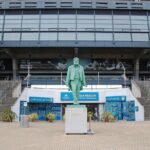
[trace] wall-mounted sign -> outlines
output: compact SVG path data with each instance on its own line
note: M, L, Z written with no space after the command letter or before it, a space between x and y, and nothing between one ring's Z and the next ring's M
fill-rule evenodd
M106 98L106 102L118 102L123 101L121 102L126 101L126 96L107 96Z
M49 97L29 97L29 102L34 103L53 103L53 98Z
M79 101L99 101L99 93L97 92L80 92L79 97ZM73 101L73 97L72 92L61 92L61 101Z

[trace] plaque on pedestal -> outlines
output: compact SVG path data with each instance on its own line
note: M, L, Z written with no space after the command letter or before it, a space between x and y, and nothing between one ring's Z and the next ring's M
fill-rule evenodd
M87 132L87 109L85 105L68 105L66 109L65 110L65 133L68 134L86 134Z

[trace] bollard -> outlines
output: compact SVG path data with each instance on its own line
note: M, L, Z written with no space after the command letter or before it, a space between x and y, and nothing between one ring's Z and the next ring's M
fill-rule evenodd
M27 115L21 115L20 123L20 127L26 128L29 127L29 120Z

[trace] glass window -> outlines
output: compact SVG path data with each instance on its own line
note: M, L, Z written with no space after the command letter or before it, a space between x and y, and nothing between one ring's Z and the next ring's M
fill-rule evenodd
M5 17L6 21L8 19L17 20L15 19L20 19L21 21L22 16L20 15L6 15Z
M105 24L109 23L107 24L112 24L112 20L95 20L95 23L100 23Z
M7 31L12 31L16 29L18 30L19 29L20 31L21 27L21 24L5 24L5 26L4 30Z
M76 40L76 33L72 33L60 32L59 35L59 40Z
M68 30L73 30L73 32L76 28L75 24L59 24L59 28L64 28Z
M57 29L57 24L41 24L41 30L45 30L44 31L46 30Z
M112 24L96 24L96 30L105 31L112 31Z
M79 28L76 30L81 30L79 29L84 30L87 28L94 28L94 24L77 24L77 28Z
M75 24L76 22L76 20L59 20L59 23L71 23Z
M2 33L0 33L0 40L2 40Z
M20 33L4 33L4 40L7 41L19 41L20 39Z
M96 33L96 40L99 41L112 41L113 39L112 33Z
M75 15L71 15L67 14L68 15L59 15L59 19L63 19L61 20L66 19L70 19L68 20L72 19L70 20L74 19L75 21L76 17Z
M50 24L53 23L57 24L58 21L56 20L41 20L41 24L48 23Z
M57 33L49 32L50 33L45 32L41 32L40 35L40 40L43 41L41 40L49 41L47 40L56 41L57 39Z
M139 15L131 15L131 20L134 20L132 19L137 20L147 20L147 16L145 15L146 16L142 15L143 16Z
M77 19L94 19L94 15L82 15L78 14L77 17Z
M37 20L39 19L39 15L23 15L23 19L32 19L30 20L34 19L38 19Z
M148 41L149 39L148 38L148 34L146 33L132 33L133 42L134 41Z
M26 41L34 40L38 40L38 33L22 33L22 40L28 40Z
M41 18L42 19L56 19L56 21L58 16L56 15L51 15L53 14L49 15L51 14L47 15L43 15L42 13Z
M77 35L77 39L79 40L83 40L86 41L84 40L93 41L94 39L94 33L82 33L78 32Z
M131 34L129 33L115 33L114 36L115 40L118 41L131 41Z
M0 19L3 20L4 18L4 16L2 15L0 15Z
M1 32L3 28L3 24L0 24L0 30Z
M122 20L129 20L130 19L129 15L114 15L113 17L115 21L116 19L119 20L117 19Z
M112 19L112 15L95 15L95 19L104 19L105 20L110 19L111 20Z
M5 20L5 24L11 24L9 23L14 24L21 24L21 20Z

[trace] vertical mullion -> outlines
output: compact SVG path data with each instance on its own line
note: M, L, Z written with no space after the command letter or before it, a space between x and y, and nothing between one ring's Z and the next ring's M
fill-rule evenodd
M148 33L149 43L150 41L150 31L149 22L149 18L148 14L149 16L148 11L146 11L147 17L147 23L148 29Z
M94 15L93 13L94 17L94 41L96 41L96 26L95 13L95 9L94 11Z
M20 37L20 42L22 39L22 31L23 19L23 9L21 12L21 24Z
M77 27L77 9L75 12L75 22L76 24L75 29L76 37L76 41L78 41L77 34L78 34Z
M40 38L41 28L41 9L39 12L39 33L38 38L38 42L40 42Z
M3 21L2 34L1 38L2 37L1 41L3 42L4 40L4 36L5 30L4 32L5 26L5 19L6 11L4 10L3 16L4 14Z
M130 25L130 29L131 41L133 41L132 33L132 29L131 16L131 11L129 11L129 15Z
M57 41L59 41L59 16L60 14L58 9L57 16Z
M112 9L111 13L112 11L111 16L112 14L112 30L113 42L115 41L114 36L114 13Z

